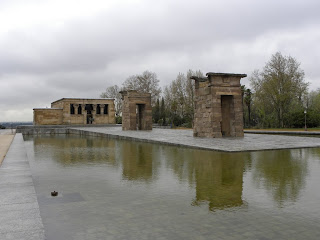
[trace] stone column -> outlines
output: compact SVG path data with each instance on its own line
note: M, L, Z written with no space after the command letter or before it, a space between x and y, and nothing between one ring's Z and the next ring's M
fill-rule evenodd
M96 113L97 104L92 104L93 108L92 113L94 116Z
M95 124L96 118L96 111L97 113L96 108L97 108L97 104L93 104L92 106L93 106L92 114L92 118L93 118L92 124Z
M82 107L83 119L83 124L87 124L87 111L85 109L86 104L82 104L81 107Z
M78 111L79 104L73 104L74 108L74 114L77 115L79 114Z
M104 114L104 110L105 104L100 104L100 114Z

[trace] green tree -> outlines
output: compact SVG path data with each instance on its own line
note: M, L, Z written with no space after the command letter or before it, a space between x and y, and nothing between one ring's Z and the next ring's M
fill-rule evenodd
M256 97L254 98L261 109L260 110L263 114L265 119L263 119L264 125L280 127L284 127L285 119L288 116L291 106L298 104L302 105L304 96L307 92L308 83L304 82L304 71L300 68L300 64L292 56L283 56L279 51L276 54L272 55L271 59L265 66L261 72L255 70L251 76L250 81Z
M246 89L245 94L244 101L248 109L248 125L250 128L251 120L251 107L252 97L252 93L250 89Z
M244 104L245 106L244 100L244 96L246 89L245 85L241 85L241 90L242 98L243 112L243 122L244 126L246 126L245 113Z
M158 123L160 119L160 102L158 98L155 105L153 108L153 117L154 123Z
M162 120L161 123L161 125L164 125L165 127L166 123L166 119L165 104L163 96L162 98L160 108L160 120Z
M305 100L305 106L306 108L315 110L319 112L320 112L320 89L318 89L314 91L311 91L308 95Z

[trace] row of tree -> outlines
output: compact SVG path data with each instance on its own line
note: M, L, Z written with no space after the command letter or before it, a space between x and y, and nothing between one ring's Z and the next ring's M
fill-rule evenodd
M194 114L194 102L195 98L194 93L195 92L194 88L194 80L190 79L192 75L193 76L203 77L203 73L200 70L196 71L188 70L186 74L180 73L177 75L176 79L172 81L170 85L166 86L164 89L163 96L165 104L165 109L167 113L168 122L172 125L177 126L192 127L193 118Z
M307 111L308 127L315 127L320 125L320 90L308 92L308 84L304 78L304 71L300 68L300 64L297 60L290 56L283 56L280 52L276 52L266 64L262 70L256 70L251 74L250 79L251 89L243 85L242 88L242 95L244 110L244 123L246 127L257 127L261 128L280 127L300 127L304 126L305 116L305 110ZM121 123L121 94L118 93L122 90L137 90L143 92L150 92L152 97L153 115L153 121L158 124L179 126L192 127L194 111L194 81L190 79L191 76L204 77L203 73L199 70L197 71L189 70L185 73L179 73L173 81L161 91L156 73L147 71L137 75L129 76L121 87L117 85L109 87L101 95L102 98L115 98L115 102L117 122Z
M136 91L151 93L152 106L155 107L155 104L160 97L161 92L161 88L159 86L159 80L157 77L156 73L148 71L144 71L142 74L134 75L128 77L121 87L117 85L114 85L107 88L105 92L101 93L100 98L115 98L115 106L116 122L121 124L122 101L120 91L127 90L138 90Z

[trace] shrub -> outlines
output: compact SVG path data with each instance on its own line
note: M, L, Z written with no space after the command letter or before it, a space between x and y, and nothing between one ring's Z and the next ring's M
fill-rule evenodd
M119 116L117 117L116 118L116 124L121 124L122 122L122 118L123 117Z

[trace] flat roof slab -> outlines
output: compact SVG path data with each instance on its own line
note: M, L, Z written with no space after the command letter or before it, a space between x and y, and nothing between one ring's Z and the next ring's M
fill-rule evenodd
M279 135L251 134L245 134L243 138L232 138L228 137L222 138L203 138L193 137L193 130L169 129L165 129L155 128L151 131L122 131L121 127L80 127L76 128L69 128L75 130L75 135L79 130L83 135L100 136L106 136L114 138L149 142L165 144L179 146L196 148L200 149L230 152L256 151L267 150L290 149L301 148L311 148L320 147L320 138L312 137L291 136Z

